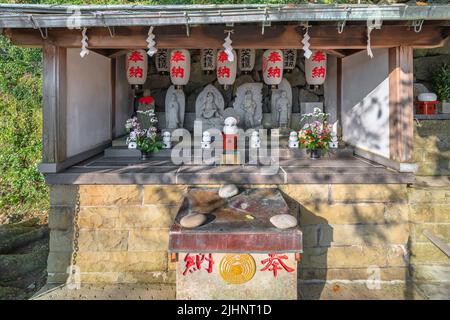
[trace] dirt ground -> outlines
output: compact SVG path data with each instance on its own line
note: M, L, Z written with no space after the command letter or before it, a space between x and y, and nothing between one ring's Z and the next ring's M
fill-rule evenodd
M7 254L24 254L36 252L39 252L41 256L38 264L34 259L33 268L35 270L28 272L24 275L13 279L4 280L0 280L0 300L18 300L29 299L43 287L46 283L46 279L47 275L46 270L46 258L48 254L49 241L48 236L44 238L29 244L12 252Z

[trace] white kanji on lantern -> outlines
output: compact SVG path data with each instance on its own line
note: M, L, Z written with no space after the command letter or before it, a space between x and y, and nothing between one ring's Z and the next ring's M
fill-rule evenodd
M126 64L127 78L129 83L133 85L141 85L145 83L147 76L147 69L148 67L147 62L148 62L147 58L147 54L145 50L136 49L131 51L127 53L126 58Z
M297 57L297 50L295 49L287 49L283 50L283 59L284 69L287 70L291 70L295 68Z
M188 50L184 49L175 49L171 51L170 58L170 76L171 80L174 85L179 86L185 85L188 83L190 75L190 54Z
M217 68L216 73L219 84L224 85L229 85L233 84L236 78L237 64L236 59L229 61L228 53L224 50L220 50L217 55ZM235 49L232 54L236 56Z
M283 77L283 54L281 50L266 50L263 55L263 60L262 67L264 82L268 85L276 85L280 84Z
M214 71L216 67L216 49L202 49L201 52L201 67L203 71Z
M255 62L255 49L241 49L239 50L238 61L239 66L238 64L240 70L246 72L253 70Z
M305 74L306 80L309 85L322 85L326 79L327 57L326 52L319 50L312 50L312 53L310 59L305 59Z
M160 49L156 52L155 59L155 66L158 72L162 73L164 72L168 72L169 68L169 59L168 55L169 55L168 49Z

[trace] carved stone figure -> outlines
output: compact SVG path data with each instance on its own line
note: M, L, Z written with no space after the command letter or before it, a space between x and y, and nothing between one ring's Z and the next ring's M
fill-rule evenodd
M224 122L223 112L224 110L224 100L220 92L217 88L212 85L207 85L199 95L197 98L195 107L196 111L196 121L202 121L202 130L206 130L211 128L215 128L221 130Z
M261 128L262 116L262 83L246 83L240 86L239 86L236 92L236 97L233 106L236 112L239 116L239 125L247 129L252 128L257 129Z
M278 127L288 127L289 120L289 115L288 111L291 106L289 99L287 98L287 94L285 90L281 91L280 97L276 100L275 105L275 109L277 113L277 115L276 119Z
M181 128L183 127L185 111L185 96L183 90L177 90L172 84L167 91L165 101L165 115L166 129L172 130L177 128Z
M180 104L178 103L177 96L174 92L173 94L169 105L166 105L166 125L168 129L174 129L178 128L180 123L179 118L179 114Z
M284 77L277 89L272 90L271 104L272 122L273 127L278 128L289 128L291 124L292 104L292 89L290 83ZM287 130L286 134L289 132Z

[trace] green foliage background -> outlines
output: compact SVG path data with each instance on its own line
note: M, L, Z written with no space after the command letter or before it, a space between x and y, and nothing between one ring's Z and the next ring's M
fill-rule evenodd
M44 183L42 175L38 172L37 167L41 157L41 137L42 115L41 111L42 91L42 53L40 49L30 49L20 48L12 45L2 36L0 42L0 173L0 220L7 218L11 222L45 211L47 207L47 189Z

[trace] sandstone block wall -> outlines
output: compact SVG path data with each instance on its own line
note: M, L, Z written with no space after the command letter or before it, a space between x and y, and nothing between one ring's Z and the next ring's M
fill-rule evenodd
M438 237L450 244L450 183L425 187L419 186L414 186L410 188L408 193L410 205L410 217L411 237L409 245L410 255L410 268L413 279L418 282L429 282L450 283L450 259L427 238L424 236L423 231L428 230Z
M415 123L414 134L414 146L413 161L418 164L418 170L416 174L420 176L450 175L450 120L420 120L419 123Z
M376 272L381 281L390 281L394 280L405 281L408 274L409 258L407 248L409 234L407 194L407 187L403 185L290 185L280 186L289 202L297 204L299 212L301 228L304 234L304 251L299 267L299 280L319 282L334 280L366 280Z
M79 249L77 260L81 273L81 281L87 283L143 283L148 282L175 283L175 265L168 260L168 232L188 186L165 185L161 186L123 185L84 185L80 186L52 185L51 190L51 206L49 224L51 229L50 250L48 261L48 283L60 283L66 280L66 270L70 262L73 245L73 217L78 192L80 201L79 222ZM406 185L279 185L294 215L298 216L304 235L304 252L299 268L299 278L303 281L346 280L367 280L376 267L382 280L404 280L408 273L409 259L407 247L409 235L407 189ZM247 186L242 187L277 187L273 186Z

